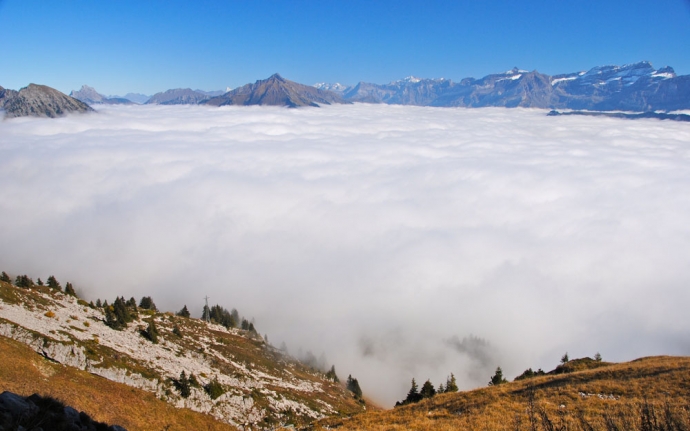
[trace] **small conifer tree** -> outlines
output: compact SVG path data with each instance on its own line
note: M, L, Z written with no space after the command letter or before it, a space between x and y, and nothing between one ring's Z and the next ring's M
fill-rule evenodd
M507 383L507 381L503 376L501 367L499 365L496 370L495 374L491 378L490 383L489 381L489 386L495 386L500 384Z
M186 375L185 371L183 370L180 375L179 379L176 386L177 386L180 391L180 395L184 398L188 398L191 394L190 382Z
M602 357L600 353L598 352L597 352L594 357L595 361L600 362L602 361Z
M446 383L445 392L450 393L458 392L458 388L457 384L456 379L453 373L452 372L450 376L447 380Z
M158 310L155 304L150 296L145 296L144 298L143 296L139 304L139 308L156 311L158 311Z
M44 286L44 284L40 277L36 280L38 281L36 282L38 286Z
M0 281L7 283L11 283L11 279L9 275L4 271L0 275Z
M354 395L356 399L361 399L363 395L357 379L351 377L353 376L349 375L346 384L347 389L351 391Z
M52 275L48 277L47 282L47 286L53 289L62 291L62 288L60 284L57 280L53 275Z
M155 321L152 317L149 322L146 330L145 330L143 335L153 343L156 344L158 343L158 337L159 333L156 326Z
M183 317L188 318L190 317L190 313L185 304L182 309L177 313L177 315Z
M424 399L431 398L436 395L436 391L433 385L430 381L431 380L427 380L423 385L421 390L420 391L420 396Z
M336 383L339 383L339 379L336 373L334 365L333 364L331 368L326 374L326 378Z
M74 289L72 284L69 282L67 282L65 288L65 294L70 296L77 297L77 295Z
M96 304L95 304L97 308L100 308L104 305L102 304L100 299L97 299Z
M413 378L411 383L411 387L409 391L408 392L407 396L403 403L404 404L415 403L421 400L422 398L418 390L418 386L414 378Z
M569 362L569 357L567 352L562 356L561 360L561 364L567 364L565 363Z
M115 314L110 306L106 306L104 307L105 313L105 324L111 328L117 330L121 330L123 327L118 320Z
M225 391L222 385L218 382L217 377L213 377L215 378L209 382L204 388L208 395L214 400L221 396Z

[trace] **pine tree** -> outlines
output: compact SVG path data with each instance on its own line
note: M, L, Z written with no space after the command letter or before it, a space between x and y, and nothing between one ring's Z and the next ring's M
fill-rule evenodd
M191 395L190 382L186 375L184 370L183 370L180 375L179 379L176 386L177 386L180 391L180 393L183 398L187 398Z
M349 374L346 384L347 389L351 391L354 395L356 399L361 399L362 397L362 392L358 382L356 378L352 378L351 374L350 376Z
M105 311L105 324L111 328L117 330L121 330L122 326L118 320L115 314L112 310L110 306L106 306L104 307Z
M96 303L96 307L100 308L104 305L102 304L100 299L97 299Z
M569 360L568 354L567 352L562 356L561 360L561 364L565 364L570 361Z
M433 384L429 381L431 380L427 380L423 385L421 390L420 392L420 396L424 399L431 398L436 395L436 389L435 391Z
M52 275L48 277L47 282L47 286L53 289L60 290L61 292L62 288L61 285L53 275Z
M158 337L159 333L156 326L154 318L151 318L148 324L147 328L142 335L149 339L152 343L157 344L158 342Z
M497 367L497 368L494 376L492 376L488 386L495 386L500 384L507 383L507 381L503 376L501 367Z
M213 377L215 378L209 382L204 388L207 393L211 398L211 399L215 399L222 395L225 391L224 387L218 382L217 377Z
M243 319L241 325L241 329L244 330L249 330L249 322L245 319Z
M602 361L602 357L600 353L598 352L597 352L594 357L595 361L600 362Z
M422 398L418 391L418 386L414 378L412 380L411 387L403 404L415 403L421 400Z
M18 287L25 288L29 288L34 286L34 283L32 279L26 275L18 275L15 280L15 285Z
M326 378L336 383L339 383L339 379L336 373L334 365L333 364L331 368L326 374Z
M450 377L447 379L446 384L445 392L450 393L458 392L458 387L456 381L456 379L453 373L451 373Z
M127 307L134 311L135 313L137 310L137 303L134 297L131 297L126 303Z
M0 276L0 281L7 283L11 283L11 279L9 275L8 275L4 270Z
M74 289L72 284L69 282L67 282L65 288L65 294L70 296L77 297L77 295Z
M177 313L177 315L183 317L188 318L190 317L190 313L185 304L182 309Z
M442 382L440 385L439 383L439 387L437 391L438 394L441 394L446 392L445 388Z
M139 304L139 308L156 311L158 311L158 310L155 304L150 296L145 296L147 297L142 297L142 298Z
M40 277L37 280L37 285L40 286L44 286L44 284Z
M211 316L210 314L210 310L208 306L204 305L202 313L202 320L207 321L209 321Z
M127 308L125 300L121 297L117 297L113 305L113 311L121 327L123 328L127 327L127 324L133 320L131 314Z

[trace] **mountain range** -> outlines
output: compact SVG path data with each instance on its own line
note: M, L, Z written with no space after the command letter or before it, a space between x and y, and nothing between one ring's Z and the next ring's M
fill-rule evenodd
M656 69L647 61L621 66L601 66L585 71L551 76L534 71L527 71L516 68L502 73L488 75L480 79L466 78L457 83L447 79L426 79L410 77L383 85L361 82L354 86L343 86L339 84L316 84L317 88L327 89L339 93L345 100L356 102L445 107L523 107L549 109L568 109L601 111L618 110L641 112L659 110L670 111L690 108L690 75L678 76L671 67Z
M443 107L513 107L599 111L628 111L637 112L672 111L690 109L690 75L678 76L670 66L656 69L647 61L620 66L598 66L589 70L550 76L536 71L528 71L515 68L502 73L488 75L480 79L465 78L457 82L445 78L433 79L411 77L385 84L361 82L353 86L324 83L309 86L285 79L277 73L266 79L231 90L205 91L188 89L171 89L151 96L129 93L128 97L106 97L87 85L67 96L49 87L32 84L18 92L0 87L0 110L4 110L6 118L21 116L60 116L70 112L86 112L92 110L86 105L144 103L169 105L178 104L199 104L215 106L240 105L266 105L294 107L349 103L375 103Z

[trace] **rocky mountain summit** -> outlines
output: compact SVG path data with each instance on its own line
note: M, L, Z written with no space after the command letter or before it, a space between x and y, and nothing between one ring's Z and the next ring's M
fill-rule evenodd
M349 103L344 100L336 93L297 83L286 79L277 73L266 79L257 81L253 84L247 84L223 95L209 99L202 104L215 106L238 105L265 105L295 107L308 106L317 107L323 104Z
M8 90L0 86L0 111L5 111L5 118L10 118L30 116L35 117L48 117L53 118L63 116L72 113L80 113L91 112L94 110L86 104L78 100L64 94L48 86L33 84L32 83L18 91Z
M0 280L0 336L23 343L41 356L51 361L147 392L179 409L186 409L212 416L217 420L235 426L294 424L307 424L330 415L351 414L365 410L364 404L343 386L319 370L306 366L270 344L252 329L242 329L190 318L188 313L161 313L152 308L139 308L128 302L128 310L135 311L128 324L118 325L115 316L124 304L119 298L110 304L89 303L76 297L70 284L63 292L58 284L49 285L22 284L19 276L17 285ZM22 376L12 374L8 379L16 381Z

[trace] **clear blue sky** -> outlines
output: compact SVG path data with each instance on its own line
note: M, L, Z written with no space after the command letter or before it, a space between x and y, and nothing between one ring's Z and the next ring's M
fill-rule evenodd
M308 84L324 81L354 84L360 81L384 83L410 75L451 78L478 77L516 67L552 74L583 70L596 66L649 60L657 67L672 65L679 74L690 74L690 0L566 0L386 1L361 0L303 1L186 1L72 0L68 1L0 0L0 85L17 90L31 82L50 85L66 93L87 83L106 95L139 92L150 94L172 88L185 87L213 90L242 85L278 72L289 79Z

